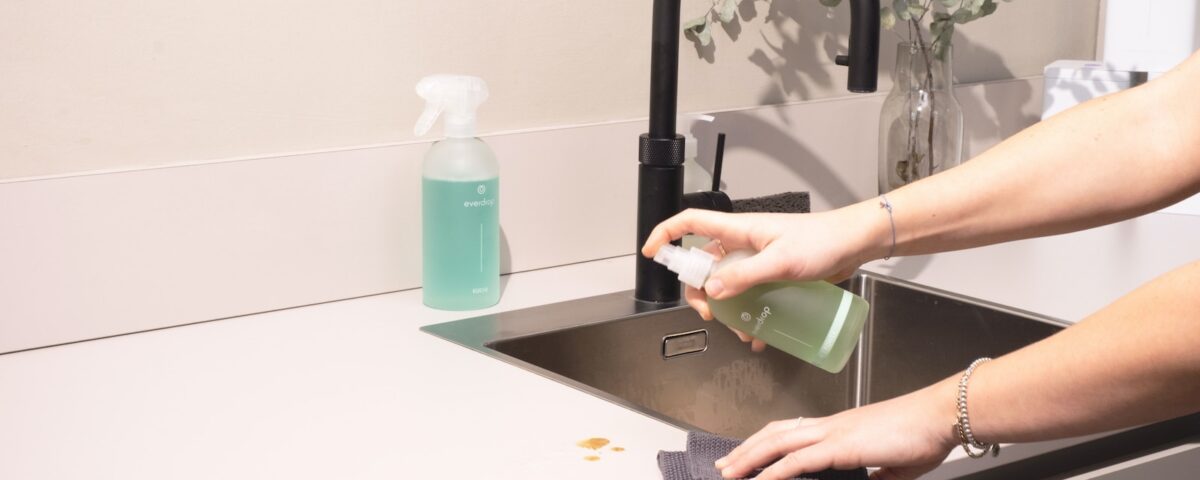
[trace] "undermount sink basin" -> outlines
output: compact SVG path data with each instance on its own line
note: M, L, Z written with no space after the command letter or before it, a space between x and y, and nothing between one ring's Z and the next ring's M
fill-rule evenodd
M702 321L689 307L653 305L635 301L629 291L428 326L422 330L684 429L744 438L772 420L805 416L821 416L906 394L960 371L977 357L1002 355L1054 334L1066 325L1061 321L872 273L861 272L840 286L863 296L870 303L870 313L854 356L843 371L834 375L774 349L755 354L721 323ZM999 459L943 465L925 477L930 479L993 480L1020 478L1074 478L1074 474L1200 438L1200 413L1127 430L1054 442L1010 446Z
M634 301L629 291L429 326L426 331L677 426L744 438L772 420L801 416L821 416L908 393L959 371L977 357L1002 355L1053 334L1065 325L1059 321L870 273L861 273L841 285L867 299L872 308L857 351L845 370L833 375L775 349L755 354L721 323L703 321L688 306L656 306Z

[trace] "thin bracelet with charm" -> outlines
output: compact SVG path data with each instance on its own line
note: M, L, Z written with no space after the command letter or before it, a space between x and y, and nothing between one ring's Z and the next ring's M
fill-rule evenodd
M896 247L896 230L892 203L887 199L886 195L880 195L881 200L880 203L880 208L884 209L887 212L891 229L891 245L888 253L882 260L889 260L894 255Z

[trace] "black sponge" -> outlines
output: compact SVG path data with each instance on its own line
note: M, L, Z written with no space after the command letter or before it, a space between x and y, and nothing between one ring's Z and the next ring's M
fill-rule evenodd
M774 195L735 200L733 202L733 213L755 212L774 213L810 213L810 197L808 192L788 192Z

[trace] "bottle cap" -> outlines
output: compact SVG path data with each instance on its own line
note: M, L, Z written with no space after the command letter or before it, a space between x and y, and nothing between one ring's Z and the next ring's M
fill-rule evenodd
M414 133L419 136L428 132L438 117L444 113L446 137L462 137L469 138L475 136L476 110L488 97L489 93L485 82L477 77L458 75L439 74L425 77L416 85L416 93L426 101L426 106L414 129Z
M715 257L706 251L696 248L686 249L670 244L662 245L654 257L654 261L665 266L671 271L677 273L680 281L694 288L701 289L713 268Z

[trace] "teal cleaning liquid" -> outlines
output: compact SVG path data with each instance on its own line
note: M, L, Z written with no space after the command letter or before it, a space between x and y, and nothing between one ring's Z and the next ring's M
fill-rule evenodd
M423 178L422 193L423 225L423 302L430 307L447 310L468 310L488 307L497 303L500 297L499 268L500 249L499 242L498 178L475 181L452 181Z
M440 74L423 77L416 85L416 93L425 100L426 106L414 128L414 135L425 135L440 116L444 120L445 138L432 144L426 154L422 166L422 200L423 302L429 307L446 310L468 310L485 308L499 303L500 293L499 165L492 150L476 136L476 110L488 97L487 85L482 79L471 76Z

